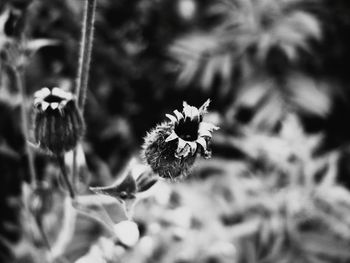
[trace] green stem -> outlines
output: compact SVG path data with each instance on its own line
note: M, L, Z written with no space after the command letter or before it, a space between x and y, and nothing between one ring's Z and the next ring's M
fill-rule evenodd
M78 73L76 85L74 94L75 93L78 99L78 105L83 112L85 103L89 77L91 58L93 43L94 25L96 9L96 0L85 0L84 13L81 41L80 44L80 52Z
M77 98L78 102L78 106L83 114L85 104L88 85L91 57L92 49L93 45L94 25L96 9L96 0L85 0L84 11L81 40L80 43L80 50L78 71L75 89L74 92ZM78 150L74 149L73 154L73 162L72 173L73 183L75 187L78 178L77 155L77 151Z
M37 216L35 216L35 221L36 223L41 236L42 240L44 243L48 251L51 252L51 246L48 238L44 230L43 224L42 223L42 219Z
M58 155L57 157L58 163L60 167L62 173L62 177L66 185L69 192L70 196L74 201L75 198L75 192L70 181L69 180L66 168L65 166L64 157L63 155Z
M30 178L31 185L33 186L33 189L35 189L37 180L34 162L34 158L28 142L29 142L29 133L28 135L29 128L26 109L26 104L25 99L26 95L24 83L23 78L21 73L18 68L13 68L13 70L15 77L15 84L21 95L21 97L22 103L20 107L21 113L21 117L22 131L24 136L25 142L25 151L27 158L28 162L28 166Z

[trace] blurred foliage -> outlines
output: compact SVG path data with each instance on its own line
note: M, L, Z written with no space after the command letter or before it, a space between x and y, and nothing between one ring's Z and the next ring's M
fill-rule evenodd
M162 182L154 196L137 204L134 216L142 237L134 248L126 248L115 242L97 222L67 206L57 177L59 170L54 161L40 153L36 153L36 168L50 198L45 198L40 211L49 242L54 243L52 254L66 257L70 263L83 256L79 262L208 262L349 262L349 192L343 186L349 187L348 143L350 138L349 103L350 36L349 3L344 0L214 0L124 0L116 1L98 0L94 45L87 104L85 115L88 128L79 159L80 177L89 185L107 185L120 175L120 171L132 156L137 155L146 132L163 119L166 112L179 107L183 101L200 106L208 97L213 101L208 118L222 129L213 139L213 160L198 163L187 181L172 184ZM75 86L83 1L63 0L7 0L0 2L0 50L9 38L22 39L21 32L25 29L25 43L39 51L31 55L25 70L27 97L23 103L13 83L13 72L4 66L5 58L1 53L0 80L0 124L1 222L0 262L10 262L13 244L19 244L14 250L21 258L18 262L43 262L47 249L31 211L21 205L21 182L27 178L23 135L20 128L19 104L25 105L30 120L32 93L45 86L59 86L69 91ZM109 215L98 205L92 205L89 213L115 222L124 218L121 206L105 205ZM66 221L64 214L70 216L72 232L66 246L55 241L66 238L60 231ZM25 224L20 225L20 210ZM44 39L49 42L30 42ZM12 11L6 14L9 5ZM87 193L86 184L82 191Z

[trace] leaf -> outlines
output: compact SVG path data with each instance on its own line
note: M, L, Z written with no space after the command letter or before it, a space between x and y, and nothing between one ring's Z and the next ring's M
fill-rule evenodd
M3 49L4 45L5 45L11 40L6 36L5 31L5 25L9 18L10 13L10 9L8 8L6 8L0 15L0 51Z
M48 46L52 46L59 45L60 43L60 41L51 39L33 39L35 40L30 40L25 43L25 48L24 46L25 51L28 56L29 57L33 56L37 51L43 48Z

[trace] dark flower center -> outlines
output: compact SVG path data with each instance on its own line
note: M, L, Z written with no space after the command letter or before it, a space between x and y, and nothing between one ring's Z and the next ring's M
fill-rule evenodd
M49 103L55 103L55 102L59 103L64 100L63 98L53 95L48 95L44 100Z
M197 140L198 136L199 122L197 121L192 121L188 118L184 119L181 119L178 124L175 125L175 133L182 139L188 141L193 141Z

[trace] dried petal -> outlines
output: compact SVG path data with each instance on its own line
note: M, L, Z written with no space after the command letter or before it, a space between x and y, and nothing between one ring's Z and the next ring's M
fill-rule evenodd
M168 142L174 140L178 138L177 134L173 131L166 139L165 142Z
M182 114L182 112L181 114L178 110L174 110L174 114L175 114L178 120L185 118L184 117Z
M169 118L172 123L176 123L178 121L177 118L172 115L168 114L166 114L166 117Z

